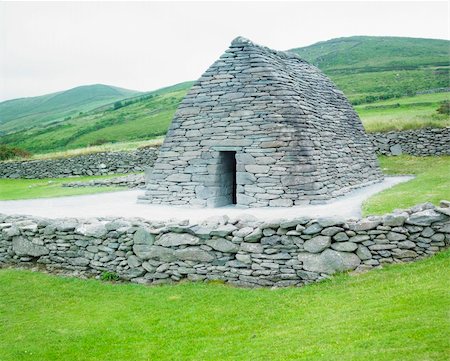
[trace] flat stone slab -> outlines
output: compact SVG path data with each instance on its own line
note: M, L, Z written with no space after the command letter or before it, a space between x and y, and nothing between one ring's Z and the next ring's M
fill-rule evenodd
M88 195L53 198L9 201L0 201L0 213L7 214L18 214L31 215L51 218L72 217L109 217L113 216L122 217L140 217L155 220L188 219L192 222L197 222L214 216L225 215L235 217L241 215L251 215L264 220L287 218L293 218L301 216L318 217L339 217L344 218L361 217L361 206L363 201L375 194L394 185L411 180L413 176L400 176L396 177L386 177L383 182L357 189L329 203L320 205L307 205L282 208L271 207L263 208L238 208L231 206L216 208L189 208L185 207L142 204L137 204L137 197L145 192L141 190L135 190Z

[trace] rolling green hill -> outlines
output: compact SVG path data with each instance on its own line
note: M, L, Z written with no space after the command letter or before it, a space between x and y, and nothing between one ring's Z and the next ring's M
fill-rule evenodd
M115 142L131 140L148 139L164 135L178 105L192 84L191 82L176 85L140 95L135 97L104 105L92 111L76 115L67 120L39 126L1 136L4 143L17 145L34 153L79 148L94 144L101 144L105 142Z
M0 132L9 132L31 127L44 125L48 122L53 122L87 111L91 110L105 104L113 102L139 94L139 92L100 84L81 86L64 91L36 97L23 98L6 101L0 103Z
M449 87L450 51L450 42L446 40L388 37L354 36L356 37L340 38L314 44L310 46L290 50L321 69L341 88L353 104L358 104L404 96L410 96L430 90Z
M359 113L368 131L382 131L394 129L407 129L428 126L440 127L450 125L449 117L435 112L441 102L449 99L449 92L442 92L450 87L450 42L445 40L356 36L330 40L302 48L291 49L298 55L321 68L344 92ZM44 117L28 109L28 116L34 116L34 123L26 122L30 127L19 130L24 123L17 120L0 121L0 132L3 131L0 142L24 148L35 153L41 153L78 148L106 142L121 142L148 139L164 135L178 105L193 83L187 82L152 92L139 94L127 99L122 99L118 106L114 106L115 100L94 106L79 115L79 110L68 119L64 120L61 115L48 113ZM6 102L0 104L0 119L2 112ZM52 94L58 99L65 98L59 94Z

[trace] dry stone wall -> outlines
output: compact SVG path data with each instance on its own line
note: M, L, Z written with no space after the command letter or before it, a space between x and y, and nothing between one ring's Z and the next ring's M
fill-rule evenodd
M90 175L99 175L120 173L139 172L154 165L159 147L138 150L134 152L106 152L67 158L40 160L4 162L0 162L0 178L47 178ZM395 155L406 154L420 156L443 155L450 155L450 127L382 133L368 133L368 138L372 144L377 154L388 155ZM131 187L143 185L142 181L133 182L126 185Z
M358 220L344 220L328 218L313 219L305 217L284 220L262 221L250 216L233 219L226 217L213 217L199 224L190 224L186 221L158 222L141 219L48 219L25 216L0 215L0 265L5 266L41 265L51 271L63 271L74 275L99 277L106 272L136 283L155 284L179 281L185 279L196 281L220 280L239 286L300 286L326 278L336 272L365 270L385 264L411 261L434 254L450 245L450 202L443 201L440 208L428 203L395 213Z
M145 189L145 176L142 172L138 174L131 174L123 176L105 179L97 179L86 181L74 181L61 184L64 187L76 188L89 187L112 187L110 186Z
M368 136L378 154L387 155L395 155L406 154L418 156L431 156L450 155L450 127L445 128L433 128L394 132L382 133L369 133Z
M110 174L139 172L143 172L145 168L153 166L159 148L148 147L128 152L103 152L64 158L52 159L0 162L0 178L50 178L80 176L103 175Z

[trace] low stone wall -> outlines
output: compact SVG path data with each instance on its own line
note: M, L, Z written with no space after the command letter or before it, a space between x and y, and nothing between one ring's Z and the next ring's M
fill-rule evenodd
M427 156L450 155L450 127L445 128L431 128L397 132L377 133L368 133L369 138L373 144L377 154L388 155L395 155L406 154L418 156Z
M0 178L49 178L94 175L101 175L122 173L141 172L153 165L158 153L158 147L145 148L130 152L104 152L65 158L41 160L31 160L0 162ZM397 132L379 133L369 133L368 136L378 154L387 155L394 155L407 154L419 156L442 155L450 155L450 127L445 128L425 129Z
M178 281L186 278L193 281L221 280L238 286L299 286L324 279L336 272L356 270L361 271L391 263L412 261L435 253L450 245L450 202L442 202L440 208L429 204L423 204L408 210L386 215L359 220L319 219L300 218L285 220L261 221L248 215L235 220L224 216L211 218L200 224L190 224L186 221L168 222L157 222L141 219L45 219L26 216L12 216L0 215L0 264L4 266L17 265L42 265L51 271L62 270L78 275L99 277L106 272L132 282L154 284Z
M139 174L133 174L117 177L105 179L97 179L86 181L76 181L64 183L61 185L64 187L76 188L85 187L104 187L117 186L130 188L134 188L145 189L145 176L143 172Z
M0 178L51 178L77 176L84 176L114 174L120 173L143 172L145 168L153 166L158 151L157 147L150 147L128 152L108 152L96 153L71 157L54 159L32 160L0 162Z

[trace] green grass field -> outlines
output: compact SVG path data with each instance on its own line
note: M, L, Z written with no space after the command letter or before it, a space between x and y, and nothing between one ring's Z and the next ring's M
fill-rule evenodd
M14 99L0 103L0 133L20 130L44 124L51 122L60 121L66 118L75 116L82 112L90 111L98 107L138 95L140 92L101 84L81 86L60 92L34 97Z
M448 360L450 324L448 320L450 273L442 271L450 267L450 250L416 263L391 266L356 276L344 274L336 276L328 281L300 288L274 289L239 289L217 284L190 283L149 287L139 285L102 283L98 281L59 277L30 271L5 269L0 270L0 357L2 361L50 360L106 360L111 361L135 360L304 360L313 361L370 360L387 361Z
M450 115L440 114L436 111L443 101L450 101L450 93L436 93L402 98L355 106L355 108L361 118L367 132L383 132L391 130L404 130L428 127L438 128L450 126Z
M165 134L179 103L189 88L186 84L149 94L150 98L116 109L110 107L72 117L70 120L56 123L51 125L28 129L2 136L2 142L9 144L14 144L22 148L27 149L34 153L44 153L74 149L84 148L92 144L107 143L113 143L134 142L159 138Z
M125 189L122 187L82 187L78 188L62 187L62 184L71 181L86 181L94 179L102 179L114 177L118 175L113 175L111 176L91 176L71 178L32 179L0 179L0 200L14 200L21 199L44 198L78 195L115 191Z
M384 173L388 175L400 175L411 174L417 177L412 180L395 186L372 196L363 205L363 215L383 214L395 210L408 208L419 203L431 202L437 205L440 200L450 200L450 156L434 157L416 157L403 155L396 157L379 157L380 165Z

